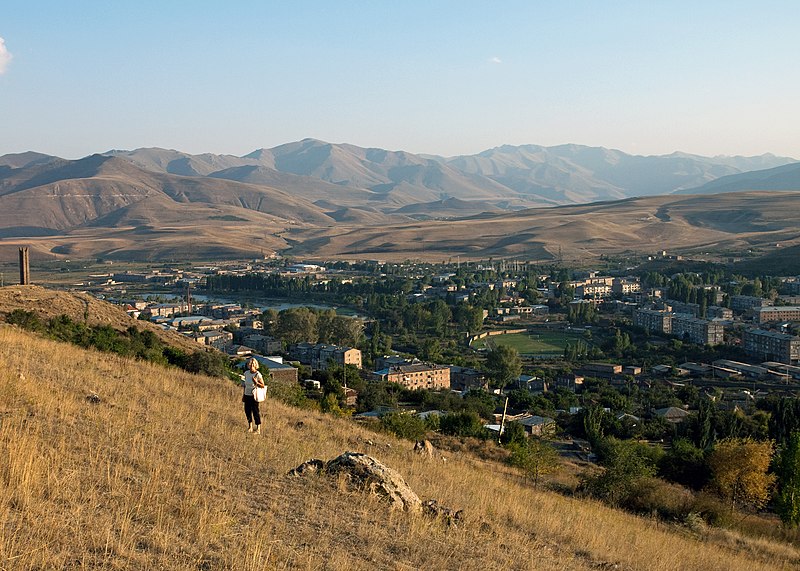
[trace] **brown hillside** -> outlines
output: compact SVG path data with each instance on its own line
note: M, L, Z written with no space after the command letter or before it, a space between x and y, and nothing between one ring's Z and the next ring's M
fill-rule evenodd
M24 286L15 285L0 288L0 319L16 309L34 311L45 320L65 314L75 321L81 322L85 321L91 325L107 325L121 331L133 325L141 330L148 329L156 333L162 341L170 345L190 351L197 351L199 346L182 335L171 331L167 331L151 323L132 319L121 307L99 300L88 294L49 289L34 285Z
M261 437L245 433L239 388L226 381L199 376L36 338L13 327L0 327L0 566L10 569L168 569L172 570L351 569L466 569L571 570L614 569L748 571L797 568L800 554L790 546L713 532L696 533L618 512L596 503L565 498L550 492L536 491L502 466L477 461L468 455L450 456L446 462L413 454L409 443L370 432L345 419L338 419L268 400L263 407L266 431ZM464 511L464 521L454 528L419 515L389 510L383 500L324 477L289 478L287 471L312 457L330 459L346 450L366 452L400 473L418 495Z
M296 229L289 234L294 245L289 254L324 257L369 257L383 259L403 259L419 257L439 260L455 256L479 258L509 256L544 259L552 258L561 250L566 258L589 260L601 255L632 251L643 253L667 249L673 251L706 251L745 250L755 246L774 247L775 243L790 245L800 242L799 231L800 193L757 192L706 196L662 196L584 205L532 209L506 214L489 214L461 219L407 223L361 228L341 226L323 229Z

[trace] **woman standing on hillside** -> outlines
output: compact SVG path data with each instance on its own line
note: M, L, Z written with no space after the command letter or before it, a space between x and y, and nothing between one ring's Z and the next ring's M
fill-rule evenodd
M247 370L244 375L244 391L242 399L245 413L248 423L248 432L252 433L261 434L261 420L259 406L253 395L254 387L264 387L265 385L262 374L258 371L259 367L259 363L256 359L251 357L247 363Z

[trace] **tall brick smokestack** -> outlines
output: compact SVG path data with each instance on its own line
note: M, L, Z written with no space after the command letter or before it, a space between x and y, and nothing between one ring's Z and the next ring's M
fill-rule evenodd
M20 285L30 285L29 253L29 249L26 247L20 247L19 250L20 276Z

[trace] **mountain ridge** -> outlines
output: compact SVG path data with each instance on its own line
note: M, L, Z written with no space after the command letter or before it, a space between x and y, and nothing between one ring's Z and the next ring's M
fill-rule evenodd
M89 256L129 259L183 255L193 257L238 257L280 252L306 256L358 255L418 257L422 248L427 256L553 256L555 235L566 250L591 256L657 245L652 237L687 249L715 243L729 248L794 240L784 229L777 233L750 225L722 230L697 213L670 225L659 219L660 206L644 208L626 227L614 218L628 207L624 201L640 196L662 204L686 195L682 187L701 180L754 180L769 175L769 170L719 177L743 166L779 162L778 171L800 172L800 164L782 156L698 158L680 152L664 157L639 157L600 147L562 145L554 147L505 145L468 157L443 158L306 139L270 149L259 149L239 158L231 155L192 155L173 150L150 148L97 154L72 161L30 152L0 158L0 250L5 256L26 239L37 253L48 256ZM498 218L500 226L492 228L479 223L499 214L478 217L482 212L509 213L530 211L530 226L521 225L518 218ZM422 220L435 225L436 241L415 233L411 220ZM783 220L784 213L772 206L779 199L769 196L764 220ZM552 217L579 211L586 220L555 224ZM730 197L725 202L743 201L752 212L759 208L749 197ZM694 204L713 211L719 205L694 198ZM783 197L785 208L796 208L792 192ZM723 211L733 213L736 207L726 205ZM570 204L584 209L562 210ZM659 180L649 186L648 176ZM674 194L652 195L663 190Z

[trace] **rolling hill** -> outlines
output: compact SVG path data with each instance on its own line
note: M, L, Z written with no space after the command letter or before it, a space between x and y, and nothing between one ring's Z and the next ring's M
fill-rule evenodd
M771 191L800 191L800 164L794 163L778 167L725 176L693 189L678 192L677 194L712 194L758 190Z
M289 235L296 244L288 252L298 256L343 257L371 257L381 259L421 258L439 260L458 255L465 258L518 257L525 259L553 259L560 252L568 259L589 261L602 255L626 252L648 253L663 250L721 255L726 252L800 243L797 214L800 210L800 193L737 193L709 196L670 196L639 198L591 204L532 209L511 213L487 214L444 221L424 221L377 227L357 228L339 226L325 229L295 229Z

